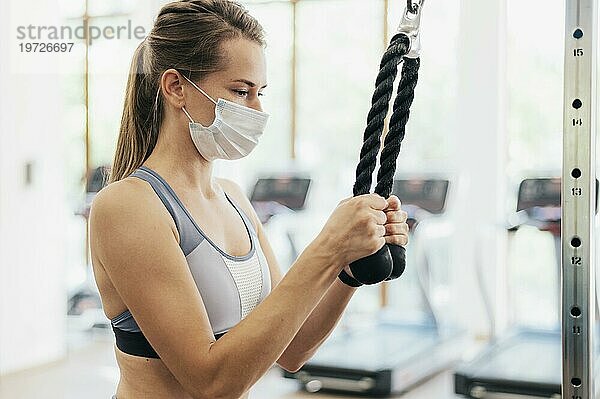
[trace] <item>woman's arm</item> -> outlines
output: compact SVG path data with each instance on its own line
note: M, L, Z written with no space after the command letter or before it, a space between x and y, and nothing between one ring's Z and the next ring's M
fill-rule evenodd
M91 244L95 257L106 271L117 291L143 332L166 366L193 398L238 398L255 384L281 355L336 278L344 263L344 258L351 259L361 253L373 253L381 246L383 223L380 215L388 203L381 197L367 196L342 202L334 212L321 234L303 252L290 270L268 297L219 341L215 342L207 312L173 230L173 221L158 198L139 182L123 180L105 187L95 198L90 215ZM341 234L348 239L341 241Z
M283 368L291 372L296 372L312 357L317 350L329 336L338 323L350 300L358 288L350 287L336 278L323 298L315 308L277 362ZM400 211L400 202L397 197L393 196L388 201L390 205L386 212L388 216L388 221L386 225L386 242L398 245L408 245L408 225L406 225L406 212ZM280 273L278 264L262 227L259 222L259 236L262 248L266 248L265 255L269 264L277 270L276 275Z
M292 372L296 372L310 359L331 333L338 323L351 298L357 289L344 284L338 279L335 280L323 298L312 312L292 341L288 346L280 358L277 363L286 370Z
M287 371L295 372L306 362L329 335L340 319L342 314L357 288L349 287L336 278L329 287L325 295L309 316L291 342L279 358L276 363ZM272 286L276 287L282 279L282 274L275 255L269 242L262 225L253 210L249 210L257 226L259 241L270 269Z
M336 278L330 286L322 299L311 313L294 338L277 361L280 366L288 371L293 372L299 370L306 361L309 360L335 328L350 300L357 289L346 285ZM274 253L260 221L250 203L236 183L225 179L220 179L221 184L238 200L256 225L259 240L271 271L272 286L275 287L281 280L281 271ZM386 242L398 245L406 245L408 241L408 226L406 222L407 213L400 210L401 204L397 196L391 196L388 201L386 229Z

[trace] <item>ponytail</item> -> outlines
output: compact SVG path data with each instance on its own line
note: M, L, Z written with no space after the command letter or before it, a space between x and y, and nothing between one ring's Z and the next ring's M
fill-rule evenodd
M152 72L152 67L149 63L149 59L145 56L147 42L143 41L136 49L133 56L126 88L125 99L116 151L108 183L116 182L126 177L136 169L148 158L157 142L159 126L155 123L159 120L156 116L157 108L154 103L158 101L156 94L158 87L151 80L148 72ZM154 88L155 95L151 94Z

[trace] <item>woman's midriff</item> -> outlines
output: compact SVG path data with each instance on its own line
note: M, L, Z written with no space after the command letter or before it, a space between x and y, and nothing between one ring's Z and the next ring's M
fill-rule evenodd
M191 395L187 393L161 360L152 358L140 357L127 354L121 351L115 346L116 359L120 369L120 380L117 389L116 395L117 399L136 399L142 397L148 399L161 399L165 398L174 399L194 399ZM239 399L248 399L247 393Z

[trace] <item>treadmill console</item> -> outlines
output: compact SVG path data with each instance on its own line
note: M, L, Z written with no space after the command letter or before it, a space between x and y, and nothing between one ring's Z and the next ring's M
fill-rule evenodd
M75 214L83 217L88 218L92 202L94 198L100 190L106 186L110 170L110 166L101 166L89 170L86 177L86 189L85 198L79 208L75 210Z
M100 166L91 171L88 177L86 188L86 192L91 193L97 193L106 185L110 167L104 166Z
M294 177L283 177L281 178L262 178L258 180L254 187L250 200L252 202L260 202L275 201L293 210L300 210L304 208L309 188L311 183L311 179Z
M398 197L402 203L402 206L413 206L424 210L432 214L440 214L444 212L449 185L449 180L435 179L408 179L404 180L395 180L392 193Z
M540 221L549 222L556 222L561 220L561 178L535 178L533 179L525 179L520 183L517 206L517 211L525 211L529 218Z
M517 211L525 210L537 207L561 207L561 178L537 178L535 179L526 179L521 182L519 189L517 208Z
M306 200L311 183L311 179L307 178L288 176L271 178L261 178L257 180L251 195L250 200L263 224L276 214L291 210L296 211L304 209L306 204Z

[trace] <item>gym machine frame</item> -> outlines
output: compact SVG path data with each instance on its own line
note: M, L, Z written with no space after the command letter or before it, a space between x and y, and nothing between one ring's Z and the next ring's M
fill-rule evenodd
M598 0L566 0L564 92L563 166L562 187L562 360L563 364L562 397L569 399L591 399L595 397L593 356L594 352L593 340L595 309L595 285L594 224L596 197L595 145L596 123L596 84Z

